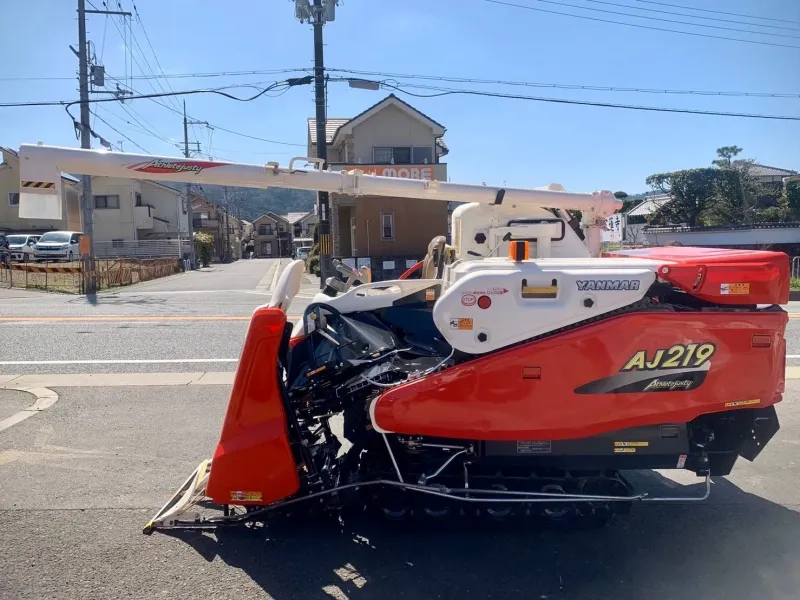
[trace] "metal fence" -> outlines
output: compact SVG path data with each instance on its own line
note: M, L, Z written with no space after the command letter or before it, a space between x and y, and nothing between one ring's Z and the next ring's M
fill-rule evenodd
M191 254L191 242L187 239L180 240L154 240L94 242L95 254L98 259L127 258L151 259L172 257L179 258Z
M85 277L82 260L69 263L39 263L35 264L23 263L0 264L0 287L9 288L31 289L74 294L84 293ZM97 287L101 290L130 285L178 273L182 268L182 261L177 256L168 258L144 259L123 258L113 259L97 259L96 266Z

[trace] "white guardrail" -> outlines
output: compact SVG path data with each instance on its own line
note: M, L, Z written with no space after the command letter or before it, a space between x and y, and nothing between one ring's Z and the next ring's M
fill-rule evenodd
M95 256L100 259L107 258L138 258L142 259L174 257L179 258L191 253L191 246L189 240L142 240L138 241L122 241L94 242Z

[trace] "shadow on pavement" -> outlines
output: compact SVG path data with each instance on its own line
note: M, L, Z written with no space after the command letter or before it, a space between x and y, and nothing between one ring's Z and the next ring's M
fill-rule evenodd
M169 534L187 543L209 562L218 558L248 575L266 592L276 598L454 598L599 599L674 600L697 597L706 600L793 598L800 596L800 514L743 491L723 478L715 481L710 502L691 504L634 505L632 513L603 529L587 530L535 529L527 526L504 528L475 521L461 521L455 527L429 529L418 525L401 532L378 520L360 519L342 524L313 522L272 523L266 528L221 530L213 535L180 531ZM674 494L676 485L654 473L646 476L648 492ZM702 484L680 487L680 493L702 495Z

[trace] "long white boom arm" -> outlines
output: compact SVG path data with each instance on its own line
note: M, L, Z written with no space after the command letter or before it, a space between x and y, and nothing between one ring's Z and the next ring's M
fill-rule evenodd
M328 192L357 196L366 195L494 204L524 205L583 211L597 217L606 217L622 206L610 191L587 193L574 193L544 189L516 189L367 175L360 172L355 164L352 171L329 171L295 168L294 163L320 163L316 158L292 158L287 169L273 162L263 165L223 162L67 148L39 145L21 145L19 154L21 187L20 212L31 213L37 205L44 209L47 197L58 196L61 172L84 175L263 188L276 187Z

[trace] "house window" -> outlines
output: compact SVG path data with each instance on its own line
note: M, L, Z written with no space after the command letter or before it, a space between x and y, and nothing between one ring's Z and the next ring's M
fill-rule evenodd
M262 256L271 256L272 254L272 246L271 242L262 242L261 245L261 252Z
M376 164L411 164L411 147L377 147L373 149L373 162Z
M429 164L433 163L433 147L377 147L373 149L373 160L374 164Z
M94 199L95 209L119 209L119 195L95 195Z
M13 207L15 206L19 206L20 200L20 193L16 192L9 192L8 195L9 206Z
M433 163L433 151L432 147L414 147L413 149L412 164L429 164Z
M267 235L266 230L266 225L259 225L258 228L258 235L262 235L263 236Z
M381 239L387 241L393 241L395 232L394 229L394 213L389 212L385 213L381 213Z

